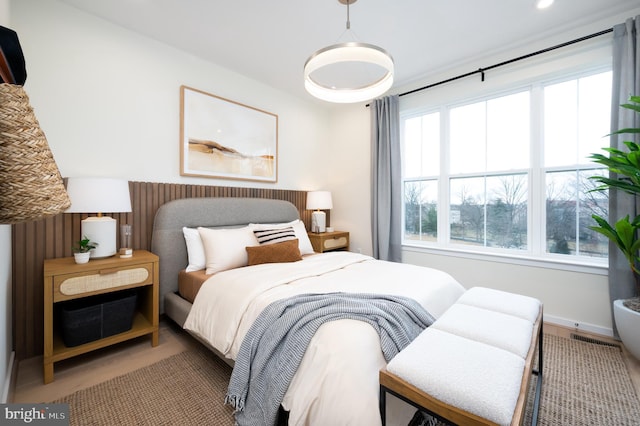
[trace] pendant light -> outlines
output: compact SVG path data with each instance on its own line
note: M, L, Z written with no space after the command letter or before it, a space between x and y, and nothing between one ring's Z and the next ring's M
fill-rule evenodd
M383 49L375 45L354 41L335 44L321 49L312 54L304 64L304 78L306 90L315 97L329 102L342 103L351 103L367 101L385 93L393 85L394 63L392 57ZM337 0L347 6L347 15L346 30L350 31L349 8L357 0Z

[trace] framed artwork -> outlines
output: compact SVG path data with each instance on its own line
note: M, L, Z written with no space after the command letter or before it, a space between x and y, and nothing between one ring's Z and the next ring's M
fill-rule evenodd
M181 86L180 104L181 108L180 133L180 175L185 176L192 176L261 181L266 182L277 182L278 144L278 116L274 114L185 86Z

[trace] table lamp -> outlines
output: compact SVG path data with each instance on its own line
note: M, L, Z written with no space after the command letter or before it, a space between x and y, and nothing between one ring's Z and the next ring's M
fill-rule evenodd
M318 233L326 231L326 214L323 210L332 209L332 199L330 191L312 191L307 193L306 209L311 210L315 210L312 214L311 231Z
M88 177L69 177L67 183L67 192L71 201L71 205L64 213L96 213L98 216L89 216L81 221L81 236L86 237L99 245L91 252L91 258L102 258L116 255L116 237L117 221L110 216L103 216L103 213L131 212L131 204L128 181L123 179Z

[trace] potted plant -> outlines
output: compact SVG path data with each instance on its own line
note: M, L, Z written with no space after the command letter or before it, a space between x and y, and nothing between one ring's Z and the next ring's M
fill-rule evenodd
M628 299L614 301L613 307L616 326L621 339L625 346L634 357L640 359L640 303L640 239L638 235L640 228L640 214L632 219L628 215L618 220L612 225L604 218L597 215L592 215L597 224L589 228L605 236L614 243L626 258L635 280L635 297ZM617 174L616 178L601 176L590 177L601 185L594 190L620 190L637 197L640 193L640 145L631 141L623 141L629 151L624 151L613 148L602 148L610 155L592 154L590 158L595 162L606 166L609 171ZM628 103L620 106L640 114L640 96L631 96ZM640 134L640 128L624 128L611 134Z
M77 241L72 248L74 254L75 262L79 264L88 263L90 256L90 251L97 247L98 243L91 242L89 238L84 235L81 240Z

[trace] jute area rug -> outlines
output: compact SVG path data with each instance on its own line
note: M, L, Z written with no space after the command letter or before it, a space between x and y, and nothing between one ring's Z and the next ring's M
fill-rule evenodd
M70 425L212 425L233 426L232 408L223 404L231 368L208 351L203 349L183 352L149 366L75 393L56 401L70 404ZM640 425L640 404L625 365L620 348L544 335L544 380L538 424L559 426L576 425Z
M110 425L186 426L193 425L203 426L208 425L233 426L233 408L223 404L232 368L203 347L180 353L151 365L77 392L55 401L61 403L70 403L70 425L85 426Z
M543 335L543 383L538 421L540 425L559 426L569 425L576 426L610 425L614 426L640 426L640 403L623 358L622 351L620 347L603 345L549 335ZM530 408L533 392L530 392ZM525 416L528 422L530 412Z

